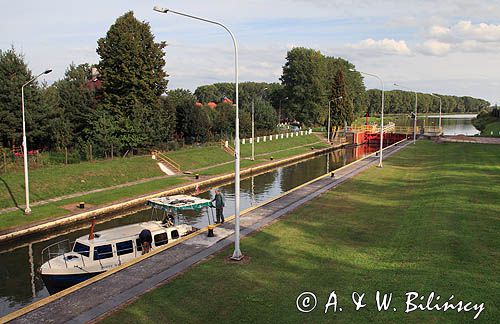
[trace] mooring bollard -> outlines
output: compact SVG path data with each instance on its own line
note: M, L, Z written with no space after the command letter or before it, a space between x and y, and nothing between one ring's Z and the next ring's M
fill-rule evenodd
M208 225L208 231L207 236L210 237L214 237L214 230L215 226L213 225Z

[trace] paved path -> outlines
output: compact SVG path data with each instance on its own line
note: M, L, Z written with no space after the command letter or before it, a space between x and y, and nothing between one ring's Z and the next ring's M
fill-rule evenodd
M233 221L229 220L222 226L217 227L214 231L216 236L209 239L204 232L149 257L128 267L89 284L75 291L69 292L63 297L46 304L14 319L13 323L83 323L94 320L111 312L121 305L131 301L154 287L163 283L211 255L220 251L233 243L234 239L234 226ZM377 164L378 156L373 155L367 158L355 162L335 172L335 178L328 176L310 182L248 212L241 217L241 235L245 236L255 231L329 190L339 185L350 178L372 166ZM385 156L389 156L404 147L411 142L407 142L386 149Z
M438 138L437 141L440 142L444 142L465 143L469 143L490 144L500 144L500 138L498 137L485 137L473 136L458 135L454 136L443 136Z

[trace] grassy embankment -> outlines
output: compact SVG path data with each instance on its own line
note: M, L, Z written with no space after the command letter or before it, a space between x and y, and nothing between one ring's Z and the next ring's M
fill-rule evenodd
M476 119L473 120L473 125L481 132L480 136L495 137L500 137L500 118L495 117L488 113L483 113L478 115Z
M164 175L153 160L148 156L143 156L123 159L105 160L75 164L52 166L36 169L30 171L30 183L31 203L65 195L118 185L138 180L151 178ZM0 214L0 230L71 213L62 206L75 205L81 200L91 205L98 205L108 203L122 199L152 192L190 181L188 176L175 176L161 179L152 179L146 182L90 194L32 207L33 213L29 216L24 216L21 209L11 212ZM206 147L181 149L167 154L182 165L183 170L189 170L213 166L198 173L204 175L212 175L233 171L232 163L233 157L225 152L218 146L208 146ZM242 160L241 167L268 161L271 154L276 158L281 158L299 154L310 151L309 144L319 141L316 136L311 135L261 143L256 143L256 154L267 154L262 156L257 156L256 161ZM0 209L24 204L24 184L23 171L0 174ZM251 146L247 144L241 146L243 157L251 156ZM326 144L314 144L315 147L324 147ZM287 148L291 149L284 151L276 152ZM218 165L226 162L230 163Z
M405 313L406 292L415 291L427 297L432 291L441 296L440 305L454 294L454 302L461 300L485 304L485 309L479 317L480 322L497 322L499 317L500 284L498 278L500 267L500 151L495 145L420 142L387 159L383 169L372 168L332 191L301 207L280 221L242 240L242 250L252 258L248 263L237 265L224 261L233 249L227 249L168 283L148 293L104 321L108 323L139 322L195 323L214 322L307 323L333 322L354 323L446 323L473 322L474 312L417 311ZM304 291L314 292L318 299L317 309L310 313L299 313L296 308L296 298ZM389 311L377 312L375 304L375 292L394 293ZM324 312L329 295L335 289L342 312ZM365 308L355 312L351 297L353 291L365 294Z

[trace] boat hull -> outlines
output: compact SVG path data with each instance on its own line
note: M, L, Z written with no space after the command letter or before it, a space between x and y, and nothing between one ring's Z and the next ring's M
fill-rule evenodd
M105 271L101 271L99 272L86 273L76 274L42 274L41 276L46 288L50 294L53 294L82 282L91 278Z

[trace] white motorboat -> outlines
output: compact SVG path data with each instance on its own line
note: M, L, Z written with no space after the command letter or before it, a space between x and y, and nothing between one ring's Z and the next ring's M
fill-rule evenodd
M177 224L174 215L183 210L198 210L205 207L211 206L211 201L201 198L182 195L176 196L155 198L147 202L153 209L153 216L157 210L163 211L164 216L162 221L150 221L117 227L93 233L94 224L92 224L90 234L77 238L69 252L64 252L63 245L69 246L69 240L56 243L42 250L42 262L47 259L38 270L49 292L53 293L69 287L139 257L143 254L143 243L139 235L144 231L149 232L151 240L150 245L151 251L174 241L196 230L192 226L184 224Z

